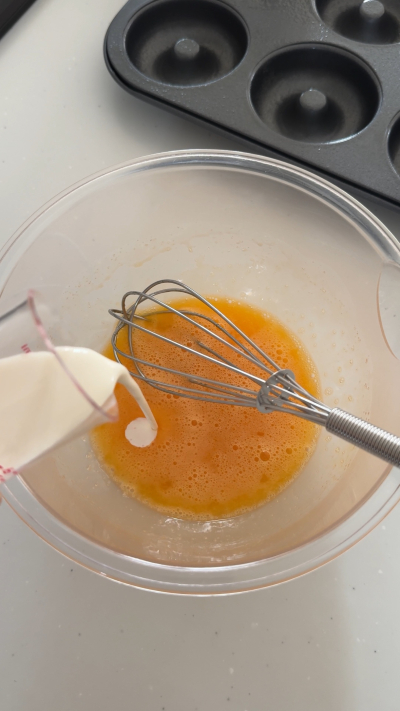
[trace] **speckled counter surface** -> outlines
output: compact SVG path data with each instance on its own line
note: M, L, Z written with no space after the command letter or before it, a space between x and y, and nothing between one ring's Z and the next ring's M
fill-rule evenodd
M96 576L65 559L40 540L3 504L0 508L0 711L106 711L110 709L152 711L260 711L268 708L277 711L398 711L400 704L400 609L400 507L393 511L383 524L352 550L320 570L283 586L240 596L204 599L163 596L128 588ZM102 41L108 25L123 0L38 0L0 43L0 240L4 242L21 223L56 193L97 170L144 154L182 148L242 148L238 145L126 95L109 77L102 58ZM379 208L379 215L400 239L400 215Z

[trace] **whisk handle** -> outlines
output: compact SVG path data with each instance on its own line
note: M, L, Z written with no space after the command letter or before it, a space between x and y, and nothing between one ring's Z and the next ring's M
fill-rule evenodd
M331 411L325 424L326 430L393 465L400 466L400 438L385 431L337 408Z

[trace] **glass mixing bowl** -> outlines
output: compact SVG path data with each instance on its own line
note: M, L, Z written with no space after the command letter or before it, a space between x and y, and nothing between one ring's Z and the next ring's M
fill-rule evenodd
M111 169L67 191L38 213L8 243L1 254L0 309L29 287L43 293L59 316L65 343L102 350L115 325L107 310L118 305L122 294L161 278L180 279L206 295L227 295L259 306L275 315L297 333L312 355L320 373L324 402L348 410L400 436L400 400L393 392L400 379L400 326L394 309L400 295L400 247L385 227L352 197L306 171L275 160L234 152L186 151L153 156ZM124 495L99 466L86 436L69 444L30 467L1 488L5 499L27 524L59 551L96 572L124 583L162 592L205 594L238 592L283 582L319 566L352 545L376 525L400 498L399 471L321 430L316 452L298 478L279 496L255 511L234 518L205 522L191 522L168 517Z

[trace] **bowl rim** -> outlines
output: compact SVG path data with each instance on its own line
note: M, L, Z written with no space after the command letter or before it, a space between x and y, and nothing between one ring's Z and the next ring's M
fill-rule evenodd
M362 502L344 519L320 536L291 550L263 560L220 566L186 567L147 561L114 551L91 540L69 527L39 502L21 477L17 476L0 486L4 499L25 523L45 541L72 560L101 575L120 582L157 592L200 595L231 594L262 588L288 581L313 570L336 557L360 540L384 518L400 499L400 470L388 467L384 477L371 495ZM9 239L0 251L0 296L13 265L29 243L29 228L46 220L49 212L55 212L78 193L91 190L115 176L165 168L203 167L232 170L260 175L303 191L328 205L359 230L384 260L400 264L400 246L394 236L378 218L354 198L336 186L306 170L277 159L235 151L201 150L184 150L155 154L127 161L97 173L80 181L58 194L30 217Z

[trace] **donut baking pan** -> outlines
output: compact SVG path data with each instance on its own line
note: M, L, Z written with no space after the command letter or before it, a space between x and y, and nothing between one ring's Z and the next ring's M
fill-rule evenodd
M340 182L400 205L400 2L393 0L233 0L224 3L214 0L129 0L110 24L105 41L105 59L111 74L129 92L239 137L259 150L309 167Z

